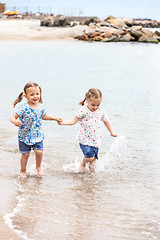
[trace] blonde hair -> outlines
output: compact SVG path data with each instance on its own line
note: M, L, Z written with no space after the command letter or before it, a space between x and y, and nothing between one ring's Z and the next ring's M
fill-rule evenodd
M24 87L24 91L19 94L17 98L13 103L14 108L15 107L17 103L21 102L23 98L23 95L26 94L27 89L31 87L35 87L39 87L39 89L40 89L40 98L39 102L42 103L43 102L41 97L42 93L41 86L40 88L39 86L37 83L33 82L31 82L27 83Z
M79 104L83 106L86 100L98 99L102 99L102 92L98 89L93 88L89 89L87 93L86 92L84 100L79 103Z

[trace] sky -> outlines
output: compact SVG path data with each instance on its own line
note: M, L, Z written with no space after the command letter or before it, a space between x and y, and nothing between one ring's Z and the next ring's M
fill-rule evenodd
M160 21L160 0L131 0L133 1L125 0L69 0L4 0L2 1L0 0L1 3L6 3L8 9L15 6L17 10L27 9L28 6L28 10L34 12L38 11L43 12L53 13L56 15L58 14L82 16L96 16L104 19L105 18L110 15L117 17L136 18L149 18L154 19Z

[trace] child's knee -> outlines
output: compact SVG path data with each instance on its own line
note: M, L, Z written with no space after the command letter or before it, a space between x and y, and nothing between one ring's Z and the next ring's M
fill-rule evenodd
M35 154L38 156L39 156L43 155L43 151L41 150L34 149Z
M30 154L30 152L26 153L22 153L22 157L26 159L28 159L28 158Z

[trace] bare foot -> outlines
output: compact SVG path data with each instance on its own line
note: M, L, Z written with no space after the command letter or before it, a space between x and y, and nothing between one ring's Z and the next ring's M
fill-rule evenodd
M39 177L42 177L44 174L41 168L37 168L37 172Z
M24 171L20 171L20 177L25 178L26 178L26 172Z
M85 173L85 164L81 163L80 162L79 171L78 173L82 174Z

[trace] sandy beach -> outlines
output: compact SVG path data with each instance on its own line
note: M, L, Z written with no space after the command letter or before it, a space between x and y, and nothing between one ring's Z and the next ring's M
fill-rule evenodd
M5 222L5 220L3 217L9 210L10 212L10 208L13 204L11 201L11 195L13 198L15 191L16 187L15 186L12 182L11 180L5 178L0 176L0 187L1 191L0 206L0 232L1 234L0 239L5 240L19 240L23 238L18 237L18 236L15 232L11 230Z
M76 36L83 33L84 30L88 30L89 28L90 27L86 26L64 27L60 28L54 27L41 27L40 24L40 20L34 20L14 19L0 19L0 41L8 40L9 41L18 40L23 41L38 40L46 40L67 39L72 39Z
M160 104L159 93L160 89L159 74L160 49L158 44L124 43L92 43L73 39L74 34L83 30L86 26L64 27L40 27L40 20L6 19L0 19L0 51L1 55L0 62L1 70L0 74L1 86L0 103L0 186L1 191L0 204L0 240L16 240L23 239L28 240L32 239L39 240L69 240L73 239L80 240L111 240L115 239L136 240L143 240L160 239L160 164L159 157L160 153L158 128L160 120L159 108ZM34 152L32 151L27 167L27 179L19 179L20 161L20 154L18 150L17 135L18 129L8 120L14 111L13 102L28 81L36 81L42 88L44 105L47 113L55 116L60 116L64 119L72 118L79 109L79 101L84 99L85 92L91 87L96 87L102 90L104 97L101 105L119 136L115 139L111 137L104 125L102 131L103 137L95 174L90 174L87 165L86 174L82 175L77 173L80 162L83 156L77 140L77 135L80 128L79 124L70 127L60 126L51 121L44 121L43 125L46 138L44 148L43 169L45 174L43 178L37 177ZM15 106L18 108L23 102Z
M1 214L0 217L0 225L1 239L6 240L20 240L23 238L18 237L4 222L4 220Z

